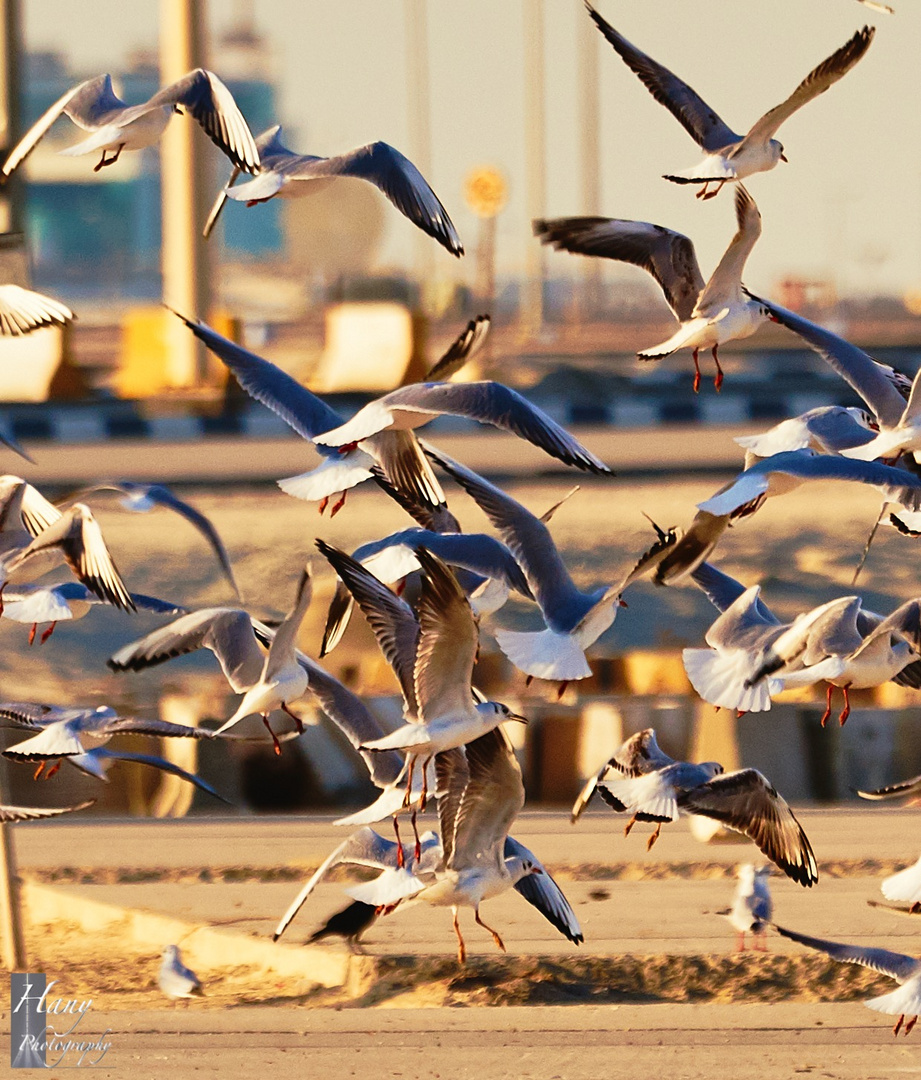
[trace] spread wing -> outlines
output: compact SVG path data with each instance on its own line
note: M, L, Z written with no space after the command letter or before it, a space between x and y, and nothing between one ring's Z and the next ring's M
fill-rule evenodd
M783 936L814 949L824 952L837 961L857 964L886 975L902 983L914 975L919 967L919 961L914 957L877 948L867 948L810 937L774 924L774 928Z

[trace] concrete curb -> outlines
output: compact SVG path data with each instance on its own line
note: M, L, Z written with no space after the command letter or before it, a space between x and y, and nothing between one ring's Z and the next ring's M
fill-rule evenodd
M40 884L26 880L21 885L21 895L24 918L29 924L37 926L63 923L76 924L81 930L98 933L113 932L152 950L159 950L169 944L181 944L183 959L194 971L245 965L291 979L302 980L306 986L351 987L352 976L364 983L359 972L353 970L353 960L362 958L324 948L307 945L292 946L245 936L199 923L192 923L161 914L86 898L60 887Z

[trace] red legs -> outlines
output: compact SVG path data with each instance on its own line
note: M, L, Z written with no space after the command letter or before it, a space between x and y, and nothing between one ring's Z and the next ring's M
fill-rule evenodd
M53 633L57 622L53 622L42 633L40 639L40 645L43 645L50 637Z
M714 381L714 386L717 392L720 392L724 378L724 373L720 365L718 357L718 345L714 345L711 351L716 368L716 375Z
M490 933L495 943L500 950L504 952L507 951L503 941L497 931L485 924L480 917L478 907L475 907L475 921Z
M695 370L693 389L695 393L699 392L701 378L701 374L699 364L699 348L694 347L692 354Z
M263 722L266 728L271 736L273 741L274 751L277 756L280 756L281 752L280 744L276 735L272 729L268 718L268 714L265 713L261 714Z
M833 684L829 683L827 686L826 697L826 708L820 720L821 727L824 727L831 714L831 706L833 690L834 689Z
M737 715L737 719L741 719L743 717L747 714L746 710L737 709L736 711Z
M411 755L408 759L407 770L407 783L406 790L402 806L407 807L411 804L412 798L412 781L415 762L415 758Z
M421 857L421 839L418 831L417 818L417 814L415 810L411 813L411 823L415 839L414 854L414 858L417 864Z
M849 691L849 684L842 688L844 697L845 705L843 710L839 716L839 724L843 727L850 714Z
M754 935L754 944L753 949L760 952L769 953L766 936L763 933Z
M0 584L0 615L1 617L4 611L3 592L5 588L6 582L2 583L4 584Z
M460 930L458 919L458 911L457 907L453 907L453 926L458 942L458 961L461 965L466 963L466 950L465 943Z
M420 803L419 808L422 813L426 810L428 791L427 784L427 767L430 759L427 758L422 764L422 784L420 796Z
M30 630L28 640L29 647L33 645L37 630L38 623L33 623Z
M41 761L38 765L33 774L33 781L38 780L41 776L44 770L47 763L46 761Z
M397 843L397 869L403 869L405 865L405 857L402 843L399 831L398 819L395 814L392 819Z
M304 724L303 720L289 709L286 703L281 703L281 709L295 721L298 734L303 734L304 730Z
M377 916L385 916L391 914L399 905L402 900L398 900L392 903L376 907L375 912ZM358 954L364 955L364 950L360 948L359 942L355 943L359 946L357 950Z
M397 583L394 590L396 596L401 597L405 591L408 578L404 577Z
M120 143L116 149L113 156L107 159L106 156L106 150L104 149L100 160L93 169L94 173L99 171L105 167L114 164L119 158L121 152L124 147L124 143Z
M338 452L342 455L348 454L357 449L358 445L358 441L355 441L341 445L337 448Z
M696 193L696 197L705 201L709 200L716 197L726 182L725 180L711 181L717 184L715 190L707 192L708 186L712 182L708 180L704 184L703 188Z
M269 201L272 196L264 198L247 200L246 205L249 209L250 208L261 203Z
M346 489L341 495L337 502L332 507L330 511L330 516L331 518L335 517L340 510L345 506L348 490Z
M745 935L744 931L737 931L737 952L746 952L745 943Z
M647 851L650 851L658 839L661 831L662 823L658 822L654 831L650 836L647 842Z
M710 182L709 180L704 182L703 187L698 190L695 194L696 199L702 199L707 197L707 192Z
M904 1033L907 1037L915 1025L918 1019L918 1015L915 1015L905 1024Z
M45 773L44 779L47 780L54 776L60 769L62 764L63 759L59 758L57 762Z
M897 1036L902 1026L905 1017L903 1013L899 1017L896 1023L893 1028L893 1035Z
M624 832L624 836L627 837L636 823L637 819L637 815L635 813L630 819L625 827Z
M557 700L559 701L563 696L568 686L568 680L563 680L559 685L557 691Z
M318 508L318 512L321 517L324 513L329 502L329 496L325 496L320 502Z

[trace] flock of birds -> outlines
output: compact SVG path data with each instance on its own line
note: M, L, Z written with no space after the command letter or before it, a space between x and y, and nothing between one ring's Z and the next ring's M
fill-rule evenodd
M868 51L875 31L866 27L814 69L787 99L738 136L685 82L628 42L588 3L588 15L621 58L702 147L703 163L666 179L697 185L704 200L735 183L738 232L706 284L686 236L643 222L574 217L534 223L541 241L563 250L635 263L657 279L681 326L668 341L638 353L649 361L689 347L699 384L698 350L711 348L721 386L718 347L772 318L800 336L858 393L865 408L820 407L746 440L743 471L699 507L689 529L662 529L628 574L587 591L575 584L548 527L560 503L539 515L417 435L417 429L446 414L508 430L564 464L607 478L611 468L513 389L493 381L449 381L479 351L490 328L486 315L472 320L423 382L397 388L346 418L277 367L191 317L175 314L226 366L243 388L316 448L321 464L306 474L279 480L282 490L337 514L352 487L370 480L399 503L416 524L349 553L319 539L316 546L338 577L319 656L335 649L357 604L396 676L403 698L403 723L389 731L358 696L297 647L298 632L313 595L310 565L303 569L287 617L271 626L238 605L191 611L127 590L88 503L93 488L57 507L19 476L0 477L0 612L48 638L58 620L79 618L99 603L175 617L108 660L115 671L136 671L203 648L213 652L240 704L224 724L211 730L121 716L112 709L15 702L0 704L0 718L29 736L4 752L9 759L37 763L36 778L68 763L103 780L112 761L128 758L171 772L221 798L203 779L159 757L106 748L113 734L204 739L245 737L229 731L247 716L260 715L278 753L305 723L291 706L310 696L353 745L380 794L371 806L340 820L351 832L302 888L274 930L277 941L321 880L337 865L371 868L378 874L347 890L352 902L310 939L339 934L354 944L375 918L422 903L452 908L459 962L467 955L457 912L466 906L502 950L503 938L479 915L482 901L513 887L575 945L584 937L565 895L537 857L510 834L525 801L521 770L502 725L527 719L481 694L473 683L483 619L492 618L512 592L535 603L543 627L519 632L490 623L497 646L525 676L565 684L591 675L589 650L616 618L625 589L645 575L664 586L690 578L719 611L702 648L685 650L687 675L704 701L741 712L766 710L784 686L825 683L842 689L847 720L849 689L895 681L921 688L921 598L885 616L867 611L858 595L840 597L783 625L762 601L759 587L737 582L708 561L728 525L754 514L765 501L811 481L832 479L879 488L885 498L880 516L907 534L921 534L921 392L914 382L829 331L744 290L741 271L761 231L760 213L741 181L787 160L775 134L784 121L846 74ZM135 107L116 98L108 74L86 81L63 95L29 130L0 169L9 177L62 114L89 134L66 154L99 154L96 171L157 140L174 112L189 113L228 157L234 170L207 219L209 234L228 198L251 204L308 193L313 182L351 175L372 182L415 224L457 257L464 249L441 202L409 159L382 142L331 158L292 154L275 126L255 140L222 80L200 68ZM758 770L670 759L649 728L630 737L587 784L573 808L574 822L596 792L628 823L654 822L648 846L682 813L710 818L746 835L786 876L808 888L819 879L811 843L785 800ZM882 970L902 986L869 1004L912 1028L921 1010L921 961L899 954L819 940L778 927L781 933L838 959ZM112 483L132 510L169 507L201 530L239 600L230 559L210 521L158 484ZM60 303L8 285L0 291L0 333L19 334L72 317ZM729 917L741 935L773 925L765 872L748 865ZM446 475L482 509L497 535L464 532L447 503L441 477ZM172 945L166 952L159 985L174 997L197 994L201 987ZM921 860L888 881L889 892L921 911ZM3 819L19 820L80 810L85 804L53 810L3 806ZM63 563L78 580L42 584L34 580ZM419 832L416 816L437 805L438 831ZM868 795L882 797L921 790L917 778ZM269 718L280 709L294 725L276 732ZM393 840L370 827L390 818ZM399 829L407 817L413 835L404 842Z

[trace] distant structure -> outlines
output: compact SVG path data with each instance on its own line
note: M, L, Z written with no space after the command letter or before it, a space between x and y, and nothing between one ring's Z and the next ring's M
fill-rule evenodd
M62 123L54 128L25 164L25 228L31 255L35 287L67 294L70 299L119 303L128 300L159 300L160 293L161 203L158 155L156 147L125 157L113 168L93 173L86 158L62 157L56 152L75 141L74 126ZM240 21L215 44L216 65L255 134L278 122L275 87L266 74L272 69L267 47L246 19ZM20 130L25 130L56 100L77 82L100 72L73 73L61 53L39 52L25 55L22 71ZM270 259L283 253L284 239L280 205L268 204L257 214L227 215L216 241L223 244L223 251L230 259ZM111 72L127 103L145 100L161 86L155 53L137 53L124 72ZM229 178L229 170L219 161L214 177L215 190Z

